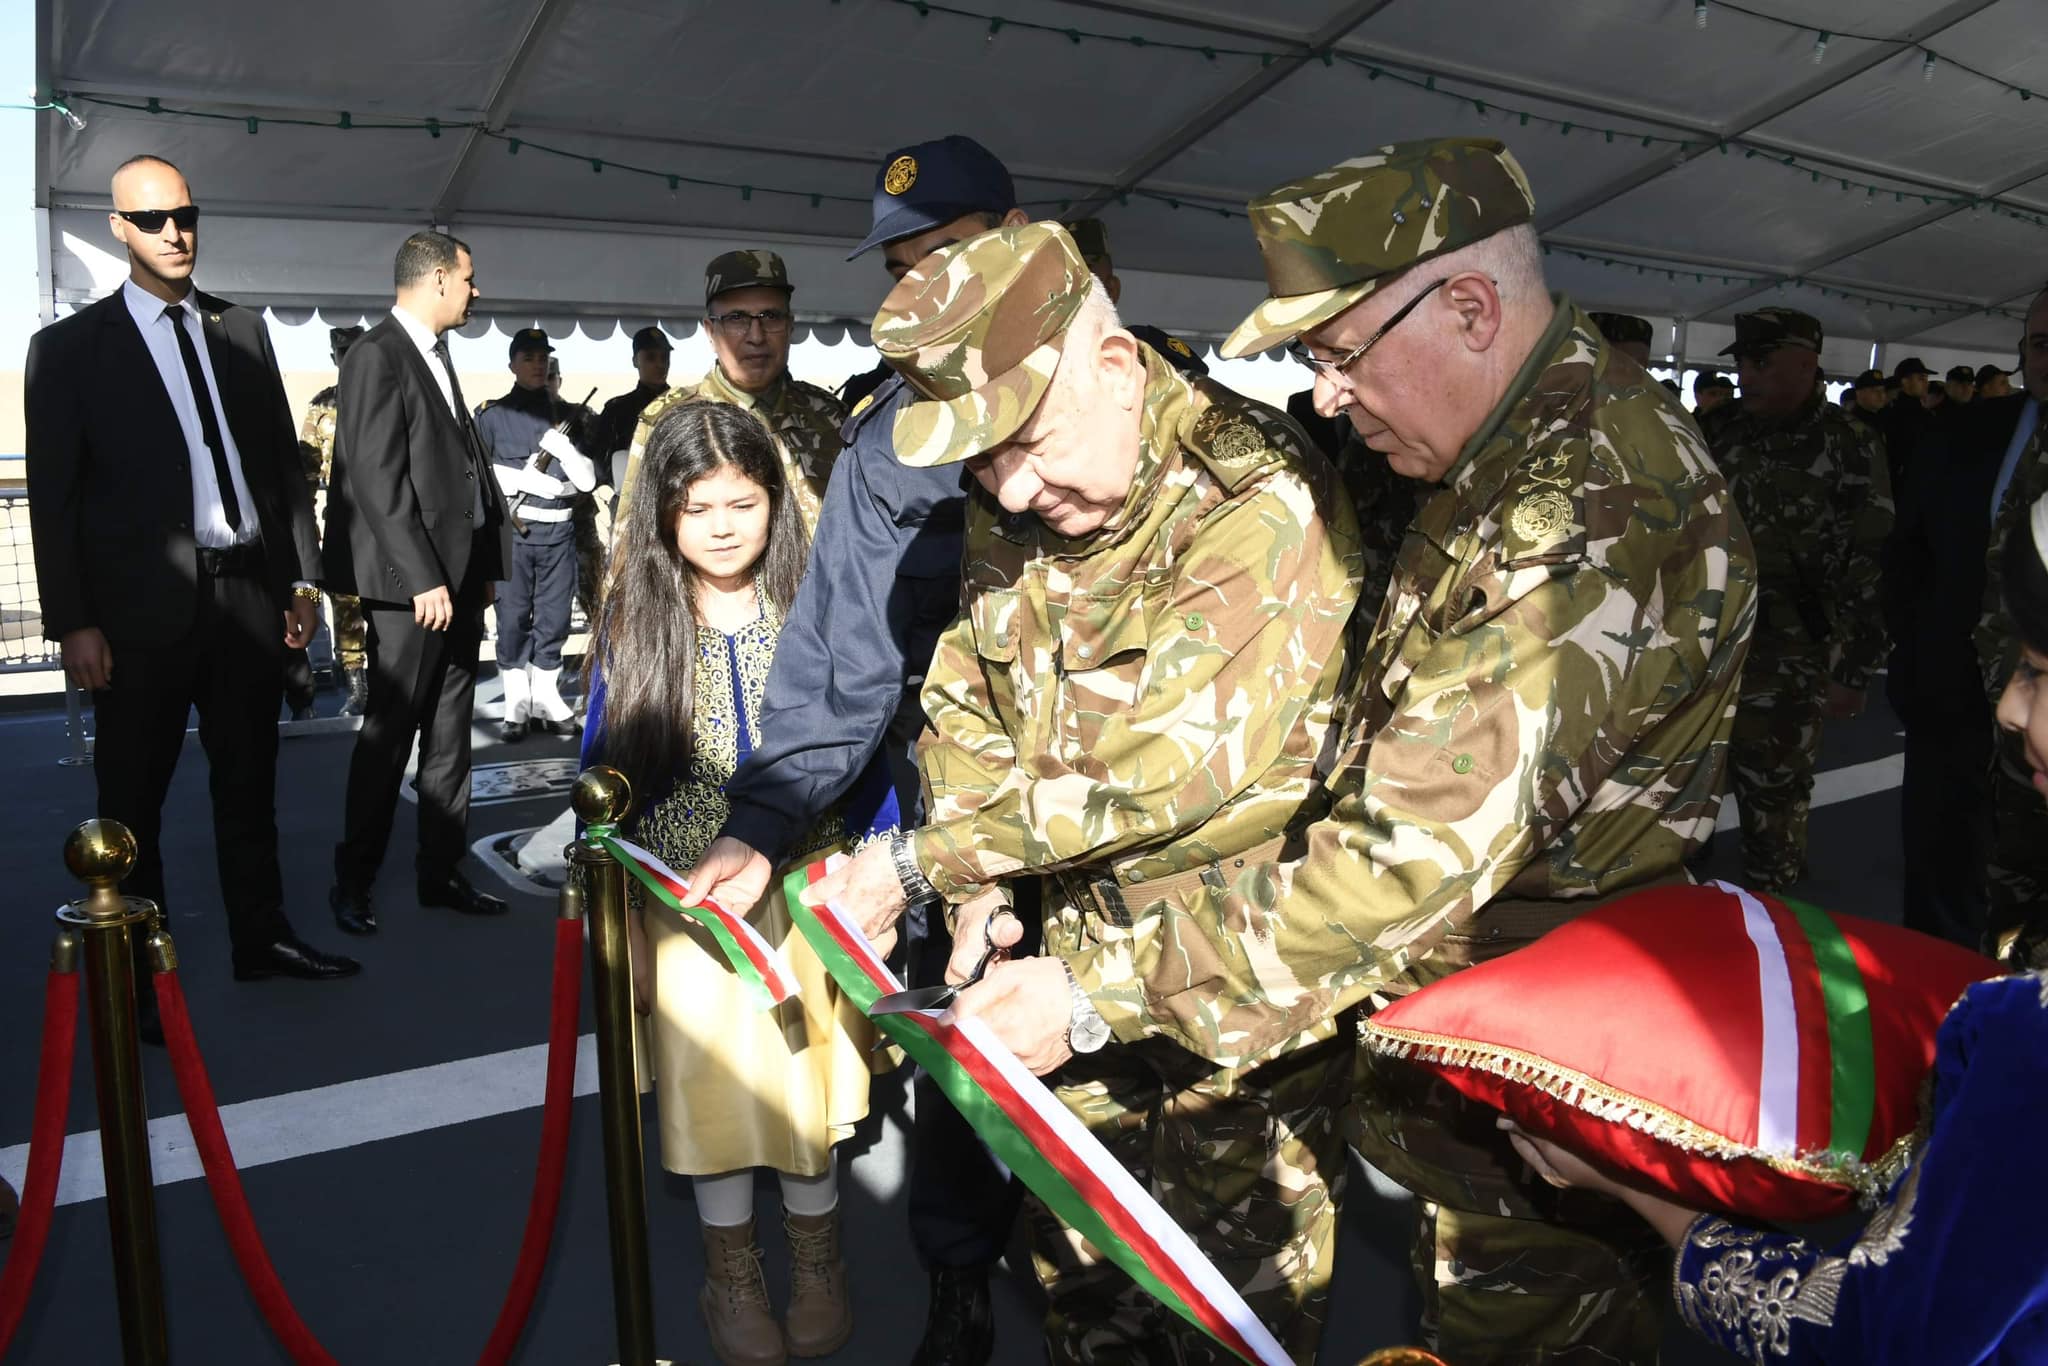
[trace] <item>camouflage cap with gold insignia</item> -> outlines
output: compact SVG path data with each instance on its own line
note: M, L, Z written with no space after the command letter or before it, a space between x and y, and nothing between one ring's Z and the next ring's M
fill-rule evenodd
M873 345L919 397L899 408L892 432L899 461L914 468L950 464L984 453L1008 439L1033 413L1051 383L1068 326L1086 297L1093 278L1071 236L1055 223L1035 223L990 231L950 246L918 263L889 293L872 323Z
M1522 168L1501 141L1475 138L1442 138L1393 144L1269 192L1246 206L1265 265L1270 294L1229 337L1220 351L1227 359L1257 353L1291 340L1371 296L1381 286L1416 264L1468 245L1533 218L1533 196Z
M706 268L705 298L707 305L720 294L736 289L751 287L770 287L793 293L784 262L775 252L759 249L744 249L725 253L713 259Z
M1824 330L1818 319L1797 310L1775 306L1736 315L1734 320L1736 336L1734 342L1718 354L1738 356L1763 354L1783 346L1795 346L1818 353L1824 343Z

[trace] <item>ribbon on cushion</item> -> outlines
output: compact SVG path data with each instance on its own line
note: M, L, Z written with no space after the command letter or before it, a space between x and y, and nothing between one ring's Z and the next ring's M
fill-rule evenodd
M925 1070L1001 1161L1059 1218L1130 1275L1143 1289L1247 1362L1265 1366L1290 1366L1288 1354L1192 1240L1068 1109L978 1020L959 1020L948 1011L894 1014L873 1022ZM835 905L805 907L799 894L845 860L838 856L791 871L784 883L791 918L842 991L865 1013L878 997L901 990L903 985L875 952L858 925Z

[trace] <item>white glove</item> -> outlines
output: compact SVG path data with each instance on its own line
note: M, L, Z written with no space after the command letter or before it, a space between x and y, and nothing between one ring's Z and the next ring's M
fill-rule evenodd
M540 449L559 462L565 478L579 492L588 492L596 486L596 472L594 463L579 451L565 434L549 429L540 440Z
M562 496L568 487L563 481L543 474L529 466L512 466L494 463L493 471L505 495L509 499L522 492L534 498L552 498Z

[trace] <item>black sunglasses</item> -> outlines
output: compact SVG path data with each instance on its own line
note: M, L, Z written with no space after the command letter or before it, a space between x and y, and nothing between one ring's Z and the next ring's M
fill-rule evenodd
M196 227L200 212L197 205L189 204L166 210L159 209L128 211L115 210L118 216L133 224L146 233L155 234L161 231L167 221L173 222L182 231L191 231Z

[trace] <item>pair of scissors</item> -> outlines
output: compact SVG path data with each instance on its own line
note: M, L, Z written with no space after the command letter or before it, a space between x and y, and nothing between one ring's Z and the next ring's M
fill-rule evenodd
M1002 906L991 912L984 921L984 951L969 976L960 983L908 989L878 998L868 1009L870 1018L903 1013L937 1011L948 1007L960 993L979 982L988 968L1003 950L993 939L993 927L998 916L1005 914L1016 915L1010 907Z

